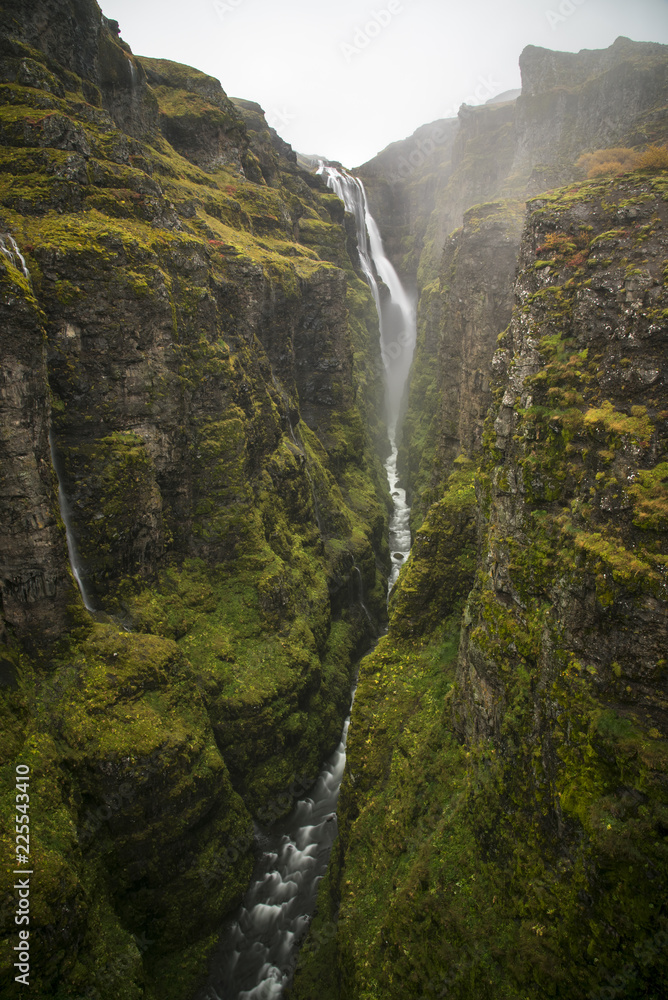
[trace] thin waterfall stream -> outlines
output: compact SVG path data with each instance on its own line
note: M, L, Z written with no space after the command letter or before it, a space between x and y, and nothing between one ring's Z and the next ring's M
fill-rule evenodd
M93 612L96 610L92 604L92 600L86 589L83 579L83 571L74 536L70 508L62 484L62 471L56 451L53 430L49 430L49 441L52 464L58 483L58 496L61 515L65 528L68 553L71 569L87 611Z
M345 766L349 715L345 721L339 745L324 766L307 796L298 800L289 815L265 830L255 826L255 842L260 851L250 886L238 913L225 929L211 967L208 983L197 995L196 1000L271 1000L282 997L294 974L299 949L315 909L318 885L325 873L337 830L336 808ZM410 550L411 538L406 491L399 486L397 466L397 430L401 403L415 343L415 310L390 261L385 256L379 230L369 211L365 190L361 181L341 169L321 164L319 171L356 220L360 265L373 294L379 318L381 354L385 370L387 419L390 450L385 466L394 507L389 528L392 564L388 582L388 595ZM365 606L362 573L354 561L352 568L358 579L359 603L372 625L372 620ZM275 379L274 384L285 403L292 440L299 447L289 416L289 404ZM313 494L316 517L318 510L314 485L306 468ZM389 298L379 286L379 277L389 292ZM351 692L351 712L355 689Z
M50 427L48 437L52 464L58 484L58 497L61 516L65 527L68 553L71 570L82 597L86 609L91 612L95 611L92 601L83 581L83 571L72 527L72 521L70 507L62 485L63 481L62 468L56 452L54 433ZM13 266L20 270L25 278L31 281L31 276L25 260L13 236L9 233L0 234L0 251Z

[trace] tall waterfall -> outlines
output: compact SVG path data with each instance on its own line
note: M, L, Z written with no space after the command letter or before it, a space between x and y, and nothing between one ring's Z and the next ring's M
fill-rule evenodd
M226 927L205 988L199 991L195 1000L276 1000L283 997L293 975L298 949L315 907L318 883L325 874L336 829L336 806L345 764L348 716L338 748L325 765L307 798L299 800L290 815L265 831L256 828L256 842L261 849L250 888L234 920ZM412 544L405 490L398 486L396 428L415 343L415 312L409 298L384 250L378 228L370 213L364 188L360 180L337 168L321 165L319 172L355 218L361 268L373 294L379 318L382 356L386 379L387 422L391 453L385 464L394 510L390 522L391 571L387 588L393 587ZM369 618L364 603L363 584L360 569L353 564L359 579L359 602ZM389 299L381 289L378 278L388 287ZM299 446L294 430L290 427L295 445ZM317 517L317 498L313 491ZM276 389L284 395L275 379Z
M338 168L321 163L318 172L324 177L327 184L342 200L347 211L355 216L360 261L361 267L373 294L379 318L381 355L385 370L387 423L391 452L385 467L394 508L390 523L391 572L388 581L388 593L397 579L401 568L410 550L411 541L410 524L410 508L407 503L405 490L398 485L396 432L406 381L410 370L416 338L415 310L393 266L385 254L378 226L370 212L364 187L359 179ZM376 275L382 280L389 292L389 301L381 294Z

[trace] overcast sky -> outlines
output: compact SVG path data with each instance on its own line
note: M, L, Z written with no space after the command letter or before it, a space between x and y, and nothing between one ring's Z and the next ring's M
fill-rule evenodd
M392 0L102 0L103 13L120 22L122 36L136 53L188 63L218 78L229 95L259 101L275 129L300 152L322 154L352 168L367 160L391 142L408 136L419 126L442 117L454 116L461 102L480 103L498 93L521 86L517 58L527 43L565 51L608 47L620 34L638 40L668 43L668 0Z

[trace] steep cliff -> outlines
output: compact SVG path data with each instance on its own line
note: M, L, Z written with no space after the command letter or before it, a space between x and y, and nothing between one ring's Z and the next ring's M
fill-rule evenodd
M433 210L425 227L412 217L406 226L417 231L410 254L417 263L419 337L407 405L407 420L401 462L414 505L414 522L416 526L433 496L424 489L446 479L455 453L446 441L457 442L468 456L479 443L480 418L488 407L494 337L509 322L508 298L519 251L519 227L513 219L529 195L584 177L578 158L585 152L603 147L645 148L648 144L667 140L667 47L620 38L609 49L575 54L551 52L530 46L521 54L522 92L514 101L462 107L448 165L440 170ZM463 281L456 280L458 269L465 275L469 253L477 261L466 213L475 204L500 201L496 223L474 223L474 227L497 232L497 249L480 262L485 274L470 265L468 279L476 283L469 302ZM425 164L418 164L406 178L385 182L403 193L394 196L410 204L409 191L421 189ZM443 390L447 400L462 394L462 413L445 403L438 419L432 402ZM469 433L463 428L469 419L471 372L477 381L474 397L480 412ZM471 317L472 337L457 328L457 313ZM484 319L480 314L480 284L490 286ZM362 174L382 171L380 157L359 169ZM497 291L505 287L505 304ZM508 213L502 226L501 213Z
M8 531L2 538L2 734L3 788L2 975L3 990L14 979L11 792L17 762L32 768L32 885L31 988L35 996L185 996L202 975L220 924L245 889L253 861L252 818L279 814L316 778L322 759L338 742L356 656L385 617L388 496L373 444L382 438L377 318L371 293L353 265L354 246L339 203L268 128L259 107L230 102L217 80L169 61L136 58L92 0L42 0L3 10L0 208L3 331L2 504ZM75 553L89 614L69 568L67 540ZM360 607L359 572L368 611Z

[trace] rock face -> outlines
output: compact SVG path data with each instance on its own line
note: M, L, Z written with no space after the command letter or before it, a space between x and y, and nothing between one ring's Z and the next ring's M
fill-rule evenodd
M666 171L571 187L533 200L524 232L511 322L494 357L494 402L486 424L480 472L473 490L475 463L459 458L416 533L412 554L392 595L389 633L361 666L341 801L339 851L320 897L320 912L296 979L295 997L308 997L317 982L324 997L429 995L544 997L549 975L554 996L584 999L618 988L621 967L626 995L659 997L666 974L662 906L668 878L664 846L666 827L666 498ZM472 524L476 511L479 522L477 549Z
M546 184L567 183L573 176L572 165L583 150L635 145L666 140L666 63L665 46L652 43L637 43L621 36L609 49L574 53L551 52L529 45L521 55L522 92L516 103L516 149L512 170L519 173L536 170L532 183L533 191L545 189Z
M0 180L2 386L0 503L7 531L0 542L3 647L0 668L3 766L30 765L37 806L31 822L36 869L31 926L31 988L36 996L185 997L195 990L224 919L241 897L252 870L252 817L277 800L286 812L296 776L306 788L341 735L355 658L385 616L388 496L373 446L382 437L378 331L373 298L352 262L356 249L344 224L342 206L271 131L257 107L237 109L215 79L168 61L136 58L94 2L39 0L2 13L4 168ZM96 613L87 614L69 565L66 532L59 512L57 467L87 600ZM15 936L12 877L6 865L0 893L3 942ZM3 950L0 981L10 989L12 947ZM13 826L1 833L7 858L14 850ZM358 603L360 573L367 609Z
M490 418L490 451L498 458L489 482L492 506L483 530L486 582L481 589L502 615L524 614L533 599L550 612L536 631L528 621L511 632L536 635L536 667L544 676L534 687L544 692L565 657L587 660L611 711L642 710L649 727L662 718L661 666L666 640L664 517L666 338L663 263L666 215L661 193L665 182L649 178L585 186L576 198L564 196L533 202L523 241L514 316L494 359L498 403ZM495 735L508 705L493 681L473 634L484 642L486 611L466 630L460 684L467 704L463 714L473 733ZM511 553L536 553L534 564L521 568ZM498 649L492 658L497 665L510 652ZM485 722L485 704L495 705ZM536 536L522 535L531 523Z
M339 737L355 660L371 633L353 576L362 575L365 604L380 625L385 617L387 502L377 450L383 446L377 319L340 202L299 165L252 102L228 99L218 82L190 67L134 56L93 1L39 0L2 12L4 170L0 174L2 400L1 561L0 752L6 773L29 766L32 804L31 991L33 996L184 1000L203 976L222 921L244 893L252 868L252 823L271 803L287 810L296 778L306 787ZM388 632L362 664L341 803L340 836L291 994L296 998L445 996L591 999L612 992L658 1000L665 980L666 689L666 170L575 184L574 158L595 138L641 145L665 135L665 48L620 41L604 54L523 54L524 93L516 100L461 110L458 121L437 123L363 168L376 213L395 212L388 244L401 272L420 286L419 342L406 422L416 523L415 548L390 599ZM13 983L15 837L7 791L2 826L2 985ZM59 474L92 614L86 612L70 571L55 468ZM553 179L573 183L534 200L522 221L525 193ZM599 132L591 122L615 113Z
M513 284L517 261L517 247L524 220L524 204L516 201L496 201L472 208L465 213L463 227L450 237L444 249L440 278L424 288L420 304L417 349L411 376L409 406L403 429L404 440L411 444L403 456L414 499L412 514L413 525L418 525L429 506L437 497L445 476L449 474L458 455L474 456L481 450L484 421L491 402L491 363L499 333L509 322L513 303Z
M666 140L666 46L619 39L607 50L569 54L528 47L521 56L523 91L514 101L461 108L449 160L441 165L430 219L411 214L403 230L404 262L417 259L419 337L409 392L405 447L400 457L413 505L413 519L416 526L435 495L429 491L448 477L454 453L447 440L470 456L470 447L478 447L481 421L489 402L488 390L473 394L478 411L468 433L470 386L458 378L461 368L472 370L481 388L490 382L494 339L508 323L509 284L513 281L519 247L519 225L511 219L529 194L583 178L576 161L582 152L607 145L636 147ZM477 253L465 215L472 205L503 201L493 215L507 214L506 231L483 263L491 288L505 288L505 305L496 293L488 298L485 318L479 313L478 292L473 290L470 301L460 287L455 301L449 289L459 270L471 282ZM427 182L421 171L434 175L433 165L417 165L411 175L393 183L394 196L411 205L411 193ZM457 312L468 316L473 337L457 329ZM381 159L377 158L359 170L382 176ZM442 393L445 399L440 420L435 415ZM457 409L461 392L464 404L460 413ZM485 232L489 223L475 223Z
M1 507L6 542L2 584L3 638L7 642L4 622L8 620L35 646L55 638L67 622L74 623L67 606L77 603L78 595L70 572L59 513L49 446L49 433L51 410L46 368L43 320L30 283L22 272L19 259L12 253L0 255L2 290L0 305L2 316L2 403L3 415L1 443L2 479Z

